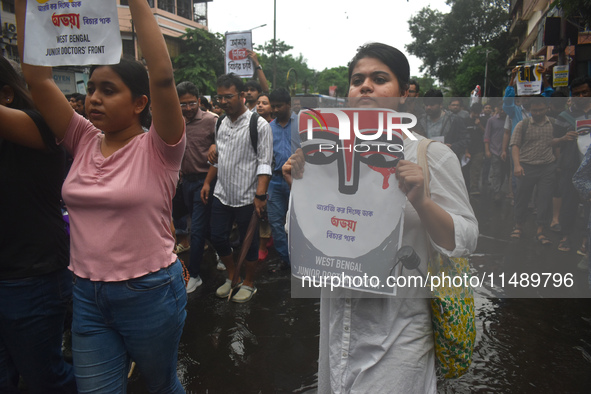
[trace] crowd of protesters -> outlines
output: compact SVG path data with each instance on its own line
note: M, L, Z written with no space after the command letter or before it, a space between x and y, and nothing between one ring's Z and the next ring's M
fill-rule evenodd
M424 111L418 111L420 101L413 101L409 111L416 114L418 121L415 131L428 137L443 142L453 150L461 163L466 185L472 198L479 198L482 192L489 195L497 207L506 199L514 207L514 227L509 236L514 241L522 239L524 226L530 212L535 213L536 234L535 240L545 246L552 246L548 231L559 234L557 249L566 253L574 250L583 257L587 257L588 245L588 236L578 237L575 231L587 223L589 216L589 197L578 193L573 183L573 177L581 163L583 155L578 143L578 137L587 135L589 127L583 122L591 117L591 77L582 77L572 80L569 87L569 98L562 92L554 91L546 82L539 94L515 97L515 76L518 69L514 69L504 96L473 100L463 115L462 108L470 99L455 98L445 99L441 91L432 89L426 92L422 99ZM582 259L580 266L587 268L586 259ZM546 70L540 69L547 83ZM447 100L448 106L446 111L443 106Z
M65 97L53 82L50 68L22 64L25 82L13 66L0 57L0 180L3 190L0 207L3 216L0 275L0 363L8 370L0 376L0 392L16 392L20 375L32 392L124 392L129 363L135 361L151 392L184 392L176 375L177 352L186 314L187 295L203 284L200 269L205 251L211 247L218 257L217 267L229 276L214 293L237 303L248 303L258 291L255 285L259 263L268 262L269 248L275 248L279 260L276 269L290 270L286 224L291 186L281 169L300 146L297 119L299 105L285 88L270 90L256 53L248 51L256 72L247 83L230 73L217 79L217 94L209 100L190 80L174 84L170 61L159 56L167 47L144 0L128 1L150 76L141 64L125 60L113 66L96 66L91 69L87 95L76 94ZM388 67L395 96L405 98L396 109L414 114L418 120L413 132L442 144L433 148L463 175L464 185L454 187L467 201L460 211L475 225L467 194L474 201L488 194L496 208L507 201L514 209L514 227L508 238L521 241L531 208L535 214L536 242L550 248L549 230L560 234L557 250L567 253L573 251L588 257L588 235L577 245L577 220L589 221L591 157L582 155L578 142L584 122L591 114L591 78L574 78L569 87L569 97L553 90L546 79L539 95L515 97L515 69L503 97L473 100L445 97L440 90L431 89L421 96L419 83L409 78L407 58L394 48L373 44L358 52L349 70L356 75L372 67ZM61 334L70 298L74 298L73 333L74 368L61 356ZM372 81L351 85L350 91L357 95L375 89L382 96L389 92ZM61 215L66 209L72 222L69 255L66 228ZM233 250L248 242L243 254L244 277ZM452 251L459 246L442 235L440 249ZM23 0L16 1L20 35L24 17ZM435 386L434 369L428 369L428 384L416 374L429 390ZM322 384L330 385L337 373L331 365ZM453 227L439 204L432 213ZM399 177L419 166L404 161ZM72 165L60 194L67 157ZM436 225L424 224L436 243ZM24 236L34 222L36 234ZM35 216L28 219L19 216L22 211ZM586 257L579 266L589 269ZM27 351L26 343L40 344ZM66 267L74 273L73 286ZM367 301L369 311L378 301ZM418 208L421 196L412 197ZM325 357L325 367L334 363ZM323 308L351 308L332 305Z

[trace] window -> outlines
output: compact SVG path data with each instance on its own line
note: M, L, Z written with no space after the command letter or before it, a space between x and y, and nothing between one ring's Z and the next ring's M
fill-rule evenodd
M120 5L123 5L128 6L129 4L128 5L128 0L120 0ZM149 5L153 8L154 6L154 0L147 0Z
M193 0L177 0L178 12L178 16L180 16L187 19L192 20L193 12L192 13L193 4Z
M6 12L13 13L15 13L15 4L14 0L2 0L2 10Z
M159 0L158 3L158 8L171 13L175 13L175 0Z
M122 42L122 51L123 55L126 55L135 58L135 50L134 41L129 39L123 39Z

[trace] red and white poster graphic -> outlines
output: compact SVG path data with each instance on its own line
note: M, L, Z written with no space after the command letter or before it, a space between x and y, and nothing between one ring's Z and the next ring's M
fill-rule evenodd
M320 109L303 109L299 114L298 121L302 149L306 163L303 177L293 181L289 234L292 272L296 278L310 277L320 280L329 276L377 277L383 285L388 277L395 275L397 271L393 270L402 235L403 217L406 197L399 188L395 175L397 162L404 158L401 119L405 116L413 116L381 108L348 109L324 108ZM396 295L396 288L385 286L375 287L359 281L349 288L376 294Z
M248 57L247 51L252 49L252 31L243 31L241 32L226 32L226 52L225 69L226 73L233 73L240 77L251 78L254 72L252 61Z

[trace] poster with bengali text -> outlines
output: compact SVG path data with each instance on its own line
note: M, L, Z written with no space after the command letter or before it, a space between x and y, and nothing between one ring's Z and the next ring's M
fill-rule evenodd
M535 95L541 93L542 81L542 75L540 71L541 64L536 64L534 65L530 65L518 66L518 69L516 79L517 91L517 95L521 96L526 95Z
M252 62L248 57L247 51L252 49L252 31L243 31L241 32L226 32L226 59L225 67L226 73L233 73L240 77L249 78L253 76L254 71Z
M115 0L103 0L99 1L83 0L27 0L24 53L24 62L33 65L50 66L73 65L114 64L119 63L121 55L122 46L119 28L117 9L117 4Z
M553 88L562 87L567 87L569 79L569 65L555 65L553 68Z
M302 178L293 180L289 225L290 256L293 276L299 279L312 278L316 285L330 286L330 276L349 277L351 281L343 281L340 287L381 295L396 295L396 287L387 285L387 278L399 274L394 260L401 243L406 196L399 188L395 174L398 161L404 159L402 133L390 126L401 122L397 112L388 109L376 108L359 110L354 108L323 109L307 109L299 112L299 129L305 163Z

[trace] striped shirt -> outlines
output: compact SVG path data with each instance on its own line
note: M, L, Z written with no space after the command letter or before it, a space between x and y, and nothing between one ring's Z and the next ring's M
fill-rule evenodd
M252 112L247 110L233 123L227 115L222 121L216 135L216 143L218 152L217 179L214 194L225 206L240 207L253 203L258 181L257 176L263 174L268 175L272 174L271 166L273 150L272 134L270 126L264 118L258 117L258 143L256 155L252 146L249 126Z

